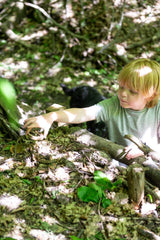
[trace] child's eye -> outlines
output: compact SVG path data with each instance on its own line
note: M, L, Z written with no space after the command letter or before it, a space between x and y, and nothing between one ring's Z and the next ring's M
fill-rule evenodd
M119 89L122 90L124 89L124 87L119 85Z
M130 89L130 93L134 95L138 94L138 92L131 90Z

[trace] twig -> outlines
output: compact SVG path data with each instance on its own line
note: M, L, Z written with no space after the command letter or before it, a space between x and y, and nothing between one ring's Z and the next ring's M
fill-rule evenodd
M63 60L65 56L65 53L66 49L64 49L62 56L58 62L54 65L53 69L55 69L59 67Z
M157 162L158 164L160 161L160 156L159 152L157 152L155 151L145 144L139 139L132 135L125 135L124 138L126 138L134 143L143 153L149 157L153 158L151 159Z
M160 236L157 235L151 231L147 229L141 228L143 227L138 227L137 230L139 233L149 239L156 240L160 240Z
M31 7L38 10L47 18L52 22L50 23L52 23L56 26L72 36L79 39L87 40L86 37L79 35L75 34L67 29L67 28L64 27L60 24L55 21L44 9L36 5L31 3L25 2L24 4L27 6Z
M153 151L150 147L144 144L141 140L136 137L132 135L128 135L130 134L126 135L123 137L133 142L140 150L144 152L144 154L148 154L149 152Z

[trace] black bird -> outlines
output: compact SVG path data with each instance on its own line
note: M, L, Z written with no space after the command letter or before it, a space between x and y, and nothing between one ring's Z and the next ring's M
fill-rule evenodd
M65 84L60 84L63 90L66 95L71 97L70 100L70 107L73 108L82 108L91 106L105 99L107 99L99 93L94 87L86 86L80 86L72 88L68 88ZM102 137L106 137L108 136L107 131L107 127L105 123L103 122L96 123L96 121L90 121L88 122L87 123L87 130L97 135Z

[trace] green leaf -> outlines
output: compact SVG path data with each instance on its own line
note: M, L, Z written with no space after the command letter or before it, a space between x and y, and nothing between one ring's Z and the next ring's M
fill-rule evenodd
M72 240L84 240L75 236L70 236Z
M34 200L34 197L32 197L30 201L30 203L31 205Z
M16 93L13 85L7 79L1 78L0 79L0 106L3 108L6 113L11 126L13 129L18 130L19 126L18 122L19 118L19 115L16 103Z
M95 171L94 174L94 180L98 183L107 183L105 182L110 181L103 172L99 171Z
M151 203L153 203L153 198L151 194L147 194L147 195L149 198Z
M111 200L110 199L102 198L102 204L103 208L106 208L112 204Z
M38 182L42 184L43 184L43 182L40 177L41 176L35 176L34 179Z
M122 179L119 179L113 183L112 184L112 190L116 188L118 188L116 187L122 184Z
M48 231L51 229L51 225L49 224L45 221L43 222L44 221L40 221L40 225L41 223L40 228L40 229Z
M104 190L109 189L109 191L112 187L112 183L111 182L106 176L103 172L99 171L95 171L94 174L94 180L95 180L97 184L101 185L101 188Z
M77 192L78 196L82 201L87 202L92 201L98 203L99 201L99 195L98 191L97 191L94 189L89 187L83 186L79 188L78 188Z
M29 185L31 185L33 183L27 179L22 179L23 182Z
M105 194L104 193L102 189L101 186L98 185L94 183L92 183L88 184L89 187L96 190L98 193L99 198L103 198L101 197Z

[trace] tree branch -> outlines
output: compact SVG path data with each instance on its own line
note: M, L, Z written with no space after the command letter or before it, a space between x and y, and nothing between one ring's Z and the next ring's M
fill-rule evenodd
M81 130L74 133L75 138L76 136L76 141L92 147L98 150L100 150L108 153L111 157L111 158L115 159L124 164L129 165L133 163L134 162L136 162L141 165L145 168L145 175L148 181L152 183L154 185L158 187L160 187L160 172L159 165L154 162L151 158L147 159L146 157L140 157L130 160L128 160L124 157L126 156L125 147L122 146L114 143L111 141L98 136L91 133L86 130Z

